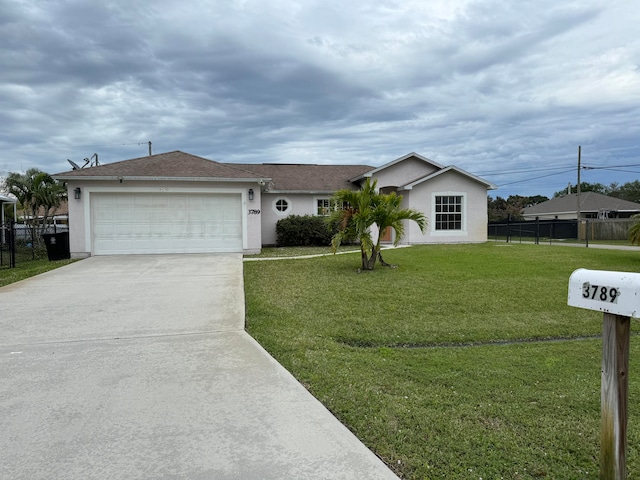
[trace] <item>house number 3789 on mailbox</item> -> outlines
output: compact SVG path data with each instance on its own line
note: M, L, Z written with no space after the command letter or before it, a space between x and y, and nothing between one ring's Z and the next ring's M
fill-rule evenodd
M578 269L570 276L568 298L568 305L581 308L637 318L640 314L640 273L619 272Z
M610 303L616 303L618 298L620 294L619 289L615 287L596 285L591 285L588 281L583 283L582 288L582 296L587 299L595 300Z
M600 479L622 480L626 478L626 467L628 384L629 347L630 331L630 318L640 316L640 273L619 272L578 269L569 278L568 305L581 308L603 312L602 360L601 379L601 404Z

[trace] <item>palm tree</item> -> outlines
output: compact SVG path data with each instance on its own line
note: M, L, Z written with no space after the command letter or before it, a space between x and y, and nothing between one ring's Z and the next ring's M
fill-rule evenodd
M401 209L402 197L394 192L389 194L379 194L381 200L374 210L373 215L374 221L378 228L378 237L376 247L379 259L382 265L389 266L382 258L381 249L381 243L382 233L388 228L392 228L396 233L393 244L397 246L405 233L406 220L414 221L419 227L423 234L427 226L427 219L423 213L412 209Z
M636 214L631 217L635 222L628 231L628 238L632 244L640 244L640 214Z
M360 191L344 190L337 191L333 198L333 205L337 206L330 217L330 221L337 225L338 231L331 240L334 253L341 243L348 240L357 240L361 247L362 270L373 270L376 262L379 258L383 265L388 265L381 257L381 233L387 228L393 228L396 232L394 245L398 244L404 235L405 220L410 220L416 222L423 233L426 229L427 219L421 212L411 209L405 209L401 208L402 197L395 194L383 194L376 191L377 181L367 178ZM375 243L372 236L372 228L376 224L378 233Z
M66 195L66 187L61 183L52 178L49 174L35 168L31 168L22 174L14 172L9 173L4 181L5 189L16 197L24 210L26 216L30 218L31 227L34 233L34 238L39 238L46 228L48 221L48 217L52 214L54 209L60 206ZM42 216L39 230L37 225L39 216Z

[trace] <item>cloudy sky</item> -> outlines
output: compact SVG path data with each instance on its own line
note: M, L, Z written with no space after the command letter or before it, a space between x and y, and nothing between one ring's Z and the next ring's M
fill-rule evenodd
M443 165L456 165L501 186L491 195L551 195L577 179L578 144L582 146L583 182L622 183L640 178L640 6L637 0L500 0L269 0L153 0L0 0L0 175L35 167L54 173L69 170L68 158L80 164L96 152L102 164L147 155L149 140L155 153L179 150L223 162L334 163L382 165L413 150Z

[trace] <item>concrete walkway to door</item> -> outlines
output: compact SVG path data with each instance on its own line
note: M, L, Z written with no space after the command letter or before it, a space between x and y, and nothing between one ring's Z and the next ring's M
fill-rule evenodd
M244 299L241 256L237 254L217 255L177 255L93 257L0 289L0 478L31 479L392 479L396 476L276 362L244 330Z

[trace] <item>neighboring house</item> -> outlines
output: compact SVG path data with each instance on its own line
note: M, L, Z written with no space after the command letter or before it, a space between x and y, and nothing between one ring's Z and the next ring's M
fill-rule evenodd
M69 201L70 247L73 256L118 254L233 252L256 253L265 245L276 244L276 221L289 215L328 215L330 206L329 201L334 192L344 188L357 189L366 176L378 180L378 187L384 192L396 191L403 196L403 206L422 211L429 219L428 231L423 235L413 223L409 224L403 240L405 244L467 242L482 242L487 240L487 189L497 188L493 184L453 166L445 167L413 152L378 168L364 165L244 164L220 163L178 151L155 155L56 174L54 178L67 182ZM394 240L391 231L387 241Z
M66 199L61 201L61 204L47 212L47 223L53 226L66 225L68 222L68 202ZM19 222L24 222L33 220L32 216L26 214L25 210L22 208L17 210L17 218ZM36 218L40 223L44 219L45 209L44 207L39 207Z
M585 192L580 194L580 219L594 219L627 218L640 212L640 204L616 198L593 192ZM524 220L534 220L538 218L542 220L554 219L565 220L576 220L578 209L578 194L571 194L561 197L557 197L533 206L524 208L523 213Z
M17 217L17 208L16 210L17 201L15 198L6 196L4 195L0 195L0 247L6 243L6 235L4 227L7 222L5 215L5 205L12 205L13 215L11 218L14 219Z
M13 219L17 218L17 200L13 197L6 196L4 195L0 195L0 225L6 223L5 214L5 205L12 205L13 213Z

